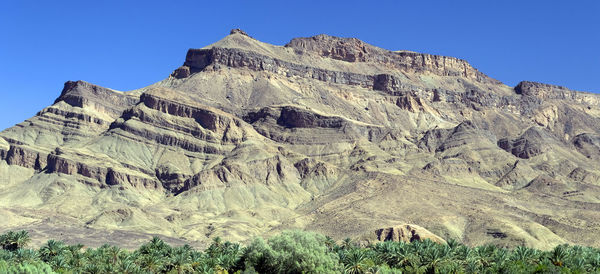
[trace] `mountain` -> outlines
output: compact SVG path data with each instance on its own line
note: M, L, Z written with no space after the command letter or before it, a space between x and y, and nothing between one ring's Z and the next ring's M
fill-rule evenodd
M512 88L484 74L462 59L405 51L388 51L352 38L341 38L324 35L293 39L283 47L259 42L238 29L223 39L202 49L189 49L184 64L164 80L137 90L121 92L82 81L67 82L56 102L29 119L0 133L0 230L28 229L34 240L51 238L94 245L106 242L133 247L157 234L171 242L201 246L217 235L227 240L241 241L294 228L314 230L338 239L349 238L362 239L386 233L400 239L407 227L418 227L423 234L456 239L472 246L489 243L505 246L525 245L545 249L564 243L600 246L600 95L546 84L525 81Z

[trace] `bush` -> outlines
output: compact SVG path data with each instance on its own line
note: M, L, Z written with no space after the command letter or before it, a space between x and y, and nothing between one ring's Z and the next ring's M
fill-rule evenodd
M10 264L5 261L0 261L0 273L13 274L38 274L55 273L50 266L42 262L36 262L30 263L26 262L22 263L12 263Z
M253 268L260 273L334 273L340 271L341 267L338 256L335 253L329 252L326 243L327 239L323 236L312 232L296 231L286 231L281 234L270 239L267 243L263 240L259 238L254 240L250 246L246 249L244 256L247 268Z

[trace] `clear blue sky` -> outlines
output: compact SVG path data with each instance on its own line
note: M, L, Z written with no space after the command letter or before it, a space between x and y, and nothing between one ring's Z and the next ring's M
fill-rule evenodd
M600 92L600 1L481 1L230 1L38 1L4 0L0 4L0 130L25 120L53 102L67 80L82 80L118 90L129 90L142 87L163 79L183 62L187 49L202 47L221 39L233 28L240 28L261 41L282 45L294 37L325 33L338 36L355 37L377 46L393 50L403 49L464 58L481 71L511 86L524 79L567 86L573 89Z

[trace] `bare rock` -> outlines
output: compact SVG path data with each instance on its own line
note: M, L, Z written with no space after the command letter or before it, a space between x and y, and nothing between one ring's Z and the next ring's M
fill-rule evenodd
M571 100L590 105L600 105L600 99L598 95L590 93L578 92L574 91L562 86L526 81L521 81L514 89L516 93L526 97L535 97L546 100L548 99Z
M437 243L446 243L446 241L440 237L432 233L426 229L422 227L415 225L409 224L403 225L378 229L374 232L376 236L378 241L391 241L400 242L400 241L408 243L415 241L420 241L428 239Z
M573 138L573 143L576 149L582 154L588 158L596 160L600 160L600 135L587 133L583 133L578 135Z
M179 79L186 78L190 76L191 75L190 68L187 66L181 66L172 73L171 76L176 78Z
M600 181L600 176L597 174L595 174L584 169L579 167L578 167L574 169L569 173L568 177L578 182L593 184L598 184Z
M234 29L233 28L230 32L230 35L235 34L239 34L250 37L246 32L238 28Z
M114 116L120 115L123 110L135 104L137 100L137 98L128 94L97 86L84 81L67 81L65 84L60 96L56 99L55 104L61 101L63 101L73 106L83 108L89 107Z
M549 149L547 140L552 138L546 133L540 130L535 127L531 127L522 134L519 138L511 140L506 138L502 139L498 141L498 146L503 149L522 159L528 159L536 156L541 154L545 152Z
M329 117L321 115L305 110L298 108L286 106L281 109L281 113L277 121L278 124L283 126L293 128L293 127L306 128L322 127L323 128L338 128L342 127L345 123L343 119L339 117Z

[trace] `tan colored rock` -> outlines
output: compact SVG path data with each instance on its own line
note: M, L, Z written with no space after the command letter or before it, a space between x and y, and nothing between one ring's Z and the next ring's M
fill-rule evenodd
M544 108L537 111L533 118L535 122L539 125L543 127L548 127L553 130L555 122L558 118L558 108L555 106L549 106Z
M446 241L440 237L432 233L426 229L422 227L416 225L406 224L407 225L402 225L379 229L374 232L376 236L378 241L391 241L400 242L400 241L408 243L415 241L420 241L428 239L437 243L446 243Z

